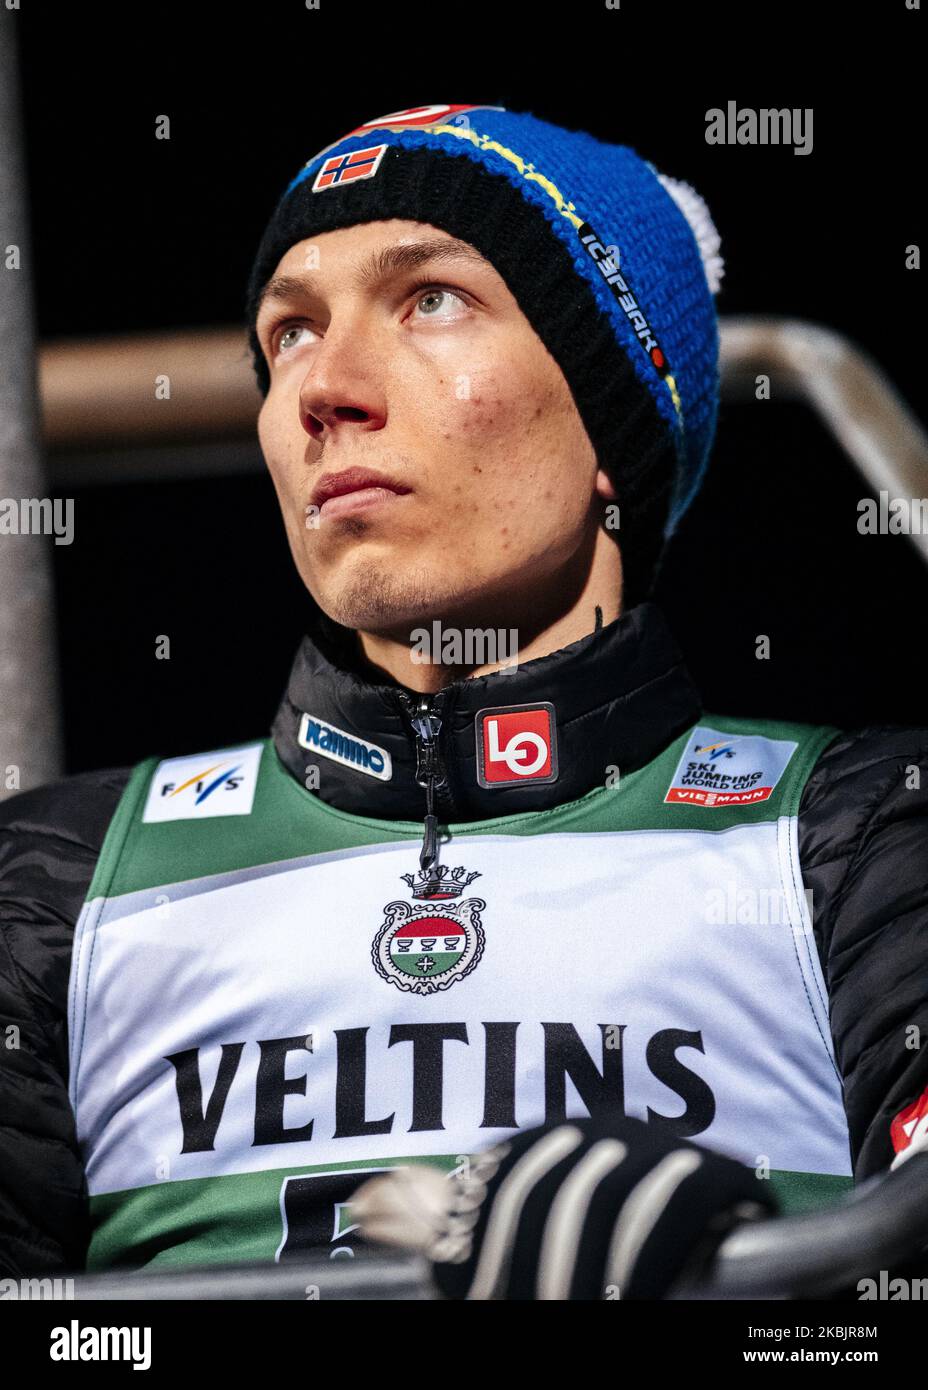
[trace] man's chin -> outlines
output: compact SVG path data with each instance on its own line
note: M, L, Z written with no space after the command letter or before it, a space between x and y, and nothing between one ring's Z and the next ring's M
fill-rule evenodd
M435 576L421 569L405 574L398 574L388 567L368 565L324 588L310 591L317 604L332 621L352 630L390 638L405 643L413 641L410 633L447 613L447 575Z

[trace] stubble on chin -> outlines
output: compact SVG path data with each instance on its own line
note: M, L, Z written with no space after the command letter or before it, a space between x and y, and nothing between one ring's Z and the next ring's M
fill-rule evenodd
M450 596L446 592L447 578L420 568L405 568L398 570L382 560L375 563L359 563L316 596L316 600L332 620L352 630L389 635L404 642L410 642L413 629L431 622L442 610L447 611Z

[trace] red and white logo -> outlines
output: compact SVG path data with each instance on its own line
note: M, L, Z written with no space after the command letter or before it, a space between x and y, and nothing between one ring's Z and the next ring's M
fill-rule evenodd
M909 1106L898 1113L891 1123L890 1136L893 1148L897 1156L892 1166L896 1167L904 1158L928 1148L928 1087L918 1099Z
M306 162L305 169L345 140L357 135L363 135L386 129L426 128L447 123L466 126L467 119L464 113L479 111L505 111L505 107L474 104L436 104L405 109L367 121L342 136L316 153ZM318 181L313 187L314 192L331 184L318 185Z
M483 109L503 109L501 108L485 108L475 104L435 104L406 109L367 121L349 134L358 134L377 127L392 127L399 128L425 126L438 123L458 113Z
M478 711L475 720L478 783L484 788L527 782L554 782L558 775L555 708L549 701L535 704L488 708Z

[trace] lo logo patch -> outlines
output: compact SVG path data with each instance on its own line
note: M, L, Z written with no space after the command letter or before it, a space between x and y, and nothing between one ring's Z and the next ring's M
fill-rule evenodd
M534 704L487 708L479 711L474 719L477 756L477 774L479 785L487 788L524 782L549 783L557 780L558 772L555 707L549 702Z

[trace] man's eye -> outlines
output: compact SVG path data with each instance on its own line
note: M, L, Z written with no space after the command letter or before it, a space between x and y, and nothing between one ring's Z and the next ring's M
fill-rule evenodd
M416 300L415 307L424 318L443 319L450 317L458 317L461 309L466 309L467 305L463 297L451 290L439 287L431 286L423 290Z
M274 355L291 350L299 344L299 334L304 333L313 333L306 324L286 324L277 329L272 336L272 348Z

